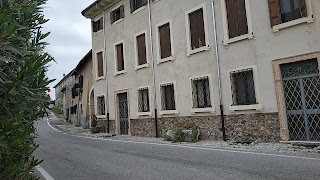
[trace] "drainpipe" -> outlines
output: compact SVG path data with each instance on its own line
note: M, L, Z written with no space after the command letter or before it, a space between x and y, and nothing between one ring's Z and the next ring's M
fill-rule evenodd
M215 59L213 59L214 63L216 63L217 74L218 80L218 86L219 98L219 102L221 121L221 128L223 136L223 141L225 141L227 140L226 136L225 127L224 115L223 106L222 89L221 82L220 65L219 55L218 46L217 36L216 25L215 13L214 4L214 0L211 0L212 12L213 29L215 48Z
M103 16L103 41L104 51L103 55L104 53L105 67L105 76L106 82L105 80L106 86L106 97L105 99L106 103L106 107L107 123L107 133L110 133L110 124L109 107L109 100L108 96L109 98L108 85L108 76L107 71L108 73L107 69L108 67L107 63L106 48L106 29L105 22L106 18L105 13L106 15L105 11L102 12Z
M153 53L153 41L152 26L151 13L150 0L148 0L148 12L149 30L150 49L152 65L152 70L153 88L154 105L154 109L155 127L155 131L157 139L159 137L158 130L157 110L157 101L156 90L155 73L155 65Z

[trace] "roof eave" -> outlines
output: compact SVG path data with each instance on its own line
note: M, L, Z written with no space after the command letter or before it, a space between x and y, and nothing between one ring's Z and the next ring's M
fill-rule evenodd
M81 14L85 17L90 19L99 12L109 5L115 1L116 0L97 0L94 2L82 11Z

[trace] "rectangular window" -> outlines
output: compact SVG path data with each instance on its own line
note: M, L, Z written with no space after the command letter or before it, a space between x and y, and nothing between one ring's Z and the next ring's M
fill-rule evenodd
M171 46L170 23L167 23L158 27L159 33L159 38L160 44L159 42L160 48L160 55L161 59L163 59L171 56L172 54L171 50Z
M274 26L283 23L298 19L303 17L307 17L308 13L307 14L306 0L269 0L269 10L270 16L271 26Z
M98 77L102 77L104 75L103 60L103 54L102 52L98 52L97 55L97 75Z
M150 111L149 102L149 92L148 88L142 88L144 89L139 89L138 92L138 109L139 107L138 111L141 112L148 112Z
M192 86L193 107L194 108L203 108L212 107L211 104L210 94L209 79L207 75L206 77L204 77L193 79L191 80Z
M160 86L161 96L161 104L162 110L176 110L175 102L174 85L173 83L168 83L170 84L164 84Z
M257 104L256 98L254 80L253 71L250 67L249 69L245 69L231 72L230 77L231 75L231 82L233 105L246 105Z
M103 29L103 18L101 17L100 19L96 21L92 21L92 26L93 32L97 32Z
M243 35L248 34L248 28L246 10L246 5L245 0L225 0L226 6L227 16L228 26L229 38L232 38Z
M105 97L103 96L101 96L97 98L97 115L105 115Z
M115 50L116 48L116 53L117 67L117 71L123 71L124 69L124 56L123 47L123 43L119 43L121 44L116 45Z
M203 15L203 8L201 8L197 10L190 13L189 13L188 17L189 15L190 34L191 46L191 50L196 49L201 47L206 46L205 31Z
M111 24L112 24L117 21L123 18L124 18L124 5L121 5L120 7L110 12L110 18Z
M147 63L146 48L146 46L145 33L142 34L136 37L136 40L137 44L136 42L137 48L136 46L137 51L138 65L142 65Z
M131 13L140 8L146 5L147 4L147 0L130 0L130 7Z

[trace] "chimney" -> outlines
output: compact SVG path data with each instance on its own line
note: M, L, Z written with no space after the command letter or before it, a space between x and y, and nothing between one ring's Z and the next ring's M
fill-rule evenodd
M63 74L63 77L65 77L65 74Z

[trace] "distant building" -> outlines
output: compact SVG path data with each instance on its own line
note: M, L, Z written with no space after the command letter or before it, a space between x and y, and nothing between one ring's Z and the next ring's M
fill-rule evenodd
M287 140L320 141L320 86L319 73L320 51L320 3L310 0L271 0L267 1L245 0L232 1L228 0L179 0L130 0L126 1L114 0L97 0L81 13L92 21L92 48L94 99L94 111L98 119L98 124L110 128L110 132L138 136L153 136L164 133L166 129L173 127L179 122L192 122L201 128L201 138L222 139L223 131L228 139L238 141L272 141ZM150 2L151 11L147 3Z
M63 111L64 117L67 119L71 118L70 117L70 107L72 107L72 88L74 85L75 80L72 74L73 70L66 75L54 86L55 90L55 98L56 96L55 104L56 106L60 105Z
M72 103L71 120L74 125L78 125L87 128L89 127L91 116L94 112L93 108L94 108L93 82L92 65L92 50L90 50L80 61L71 74L75 80L75 83L72 89Z

